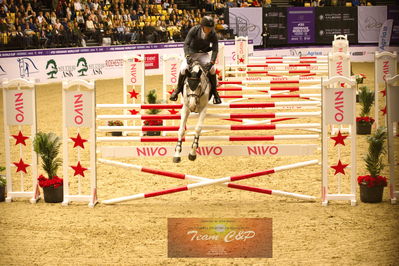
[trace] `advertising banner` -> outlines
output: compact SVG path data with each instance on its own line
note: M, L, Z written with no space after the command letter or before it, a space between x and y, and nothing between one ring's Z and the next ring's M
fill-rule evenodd
M391 38L391 44L399 44L399 6L395 5L396 6L388 6L388 19L392 19L393 20L393 24Z
M93 91L65 91L66 117L66 127L91 127L93 118L92 115L93 102L92 101Z
M264 16L263 17L263 23L267 25L269 34L270 34L269 39L269 46L280 45L287 43L287 9L282 7L273 7L271 8L264 8L263 11Z
M356 9L358 10L358 43L378 43L378 41L380 30L383 24L387 19L387 6L360 6Z
M230 29L233 29L234 34L238 36L247 36L249 40L253 40L253 45L261 45L262 41L262 34L263 30L262 19L262 8L229 8L229 25Z
M325 88L325 99L334 99L330 101L326 101L326 107L325 111L326 115L326 124L337 125L352 124L354 115L352 106L355 100L353 96L353 92L351 89L343 88Z
M272 218L168 218L168 258L198 258L202 257L211 258L272 258Z
M163 44L144 44L119 46L72 48L48 49L18 51L6 51L0 52L0 79L4 78L11 79L21 78L32 79L40 83L59 82L66 79L107 79L122 78L123 74L123 58L140 54L146 56L146 75L161 75L163 64L159 57L166 55L183 55L183 43L165 43ZM225 44L225 55L226 63L232 64L235 57L234 41L219 41ZM250 51L252 48L252 44L250 44Z
M315 8L303 7L291 7L287 9L287 19L288 39L288 43L292 44L293 43L315 43Z
M330 44L334 39L334 35L347 35L348 39L350 43L356 43L358 38L357 35L357 7L343 7L337 6L335 7L328 7L316 8L316 42L319 43Z
M31 125L34 123L32 111L34 105L33 100L33 89L24 89L22 90L4 90L5 94L6 104L5 108L7 109L7 125Z
M391 19L387 19L389 20L386 20L381 28L379 36L379 40L378 44L379 48L380 51L384 51L386 47L389 47L391 38L392 28L393 24L393 20Z

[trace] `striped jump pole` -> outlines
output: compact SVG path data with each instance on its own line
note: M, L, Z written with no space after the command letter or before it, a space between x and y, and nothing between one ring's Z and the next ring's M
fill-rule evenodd
M271 70L276 70L282 68L286 70L290 69L291 68L297 68L316 69L323 69L327 67L327 64L307 64L283 63L281 64L257 64L237 65L226 65L225 68L257 68L261 67L266 69L264 70L268 70L268 68Z
M265 113L243 113L221 114L207 114L206 117L209 118L234 119L261 118L271 118L294 117L320 117L322 112L318 111L319 112L287 112ZM163 120L176 120L181 119L181 115L178 114L174 115L98 115L97 119L101 120L114 119L131 119L152 120L156 119ZM199 114L191 114L189 118L197 118Z
M233 85L252 84L303 84L320 83L322 79L312 79L306 80L308 79L299 80L295 79L271 80L265 80L259 79L261 80L239 80L223 81L219 81L219 85Z
M266 130L289 129L312 128L320 128L320 123L309 123L305 124L277 124L255 125L206 125L201 128L204 130L228 130L232 131L243 130ZM100 131L107 131L107 132L132 130L133 131L179 131L179 126L99 126L98 129ZM195 130L195 126L188 126L185 130Z
M302 98L317 97L321 97L321 94L277 94L271 95L267 94L263 95L249 94L244 94L240 95L220 95L220 98L227 99L229 99L234 98L232 99L241 98L255 98L260 99L281 98ZM284 106L288 106L290 105L286 105ZM284 92L283 90L282 93Z
M312 85L314 86L289 86L275 87L271 86L253 87L244 86L226 87L220 87L219 86L218 91L237 91L256 90L265 92L274 91L290 91L311 90L321 90L321 87L317 85Z
M226 177L215 179L202 179L204 180L197 183L191 184L184 186L160 191L148 193L142 193L130 196L123 197L102 201L102 203L107 204L112 204L120 202L138 199L153 197L185 191L207 186L237 181L262 176L268 175L279 172L292 169L313 165L320 163L318 160L312 160L303 162L276 167L268 170L261 171L248 174ZM130 167L143 172L148 172L160 175L170 176L176 178L185 179L185 175L162 171L145 168L137 166ZM109 160L100 159L99 161L105 163L110 163ZM256 192L256 188L248 187L248 190ZM309 200L313 200L316 198L306 198ZM123 167L129 167L127 165ZM238 187L236 185L232 187Z
M316 140L320 139L320 134L309 134L307 135L275 135L253 136L201 136L201 140L206 141L227 141L231 142L236 141L265 141L288 140ZM179 137L97 137L97 142L124 142L128 141L143 142L177 142ZM184 142L189 141L193 141L195 137L183 137L181 140Z
M267 64L324 64L322 63L327 64L328 61L326 60L318 59L314 60L308 59L310 60L302 60L288 59L290 60L284 59L269 60L261 59L250 59L249 62L252 63L256 63L261 62Z
M212 179L191 175L176 173L167 171L152 169L144 167L137 165L124 163L116 161L103 159L99 159L99 162L109 165L132 169L142 172L163 176L185 180L189 180L199 182L203 182L212 181ZM277 190L273 190L254 187L230 183L221 183L220 185L226 186L231 188L259 193L294 198L309 201L315 201L317 197L294 193ZM102 203L109 204L113 204L106 200Z
M300 101L292 102L278 102L256 103L225 103L214 105L216 104L209 104L208 106L219 108L228 108L232 109L249 108L272 108L284 106L303 106L316 105L320 105L320 101L306 101L308 102ZM108 109L116 109L135 108L144 110L145 109L181 109L183 105L181 104L97 104L97 108L103 109L107 108Z
M241 70L237 70L233 71L225 71L226 74L312 74L316 75L322 73L328 73L328 71L326 70L245 70L239 71Z
M251 56L253 57L249 57L249 59L270 60L286 60L284 59L293 60L301 60L318 59L325 59L325 60L329 57L327 56L288 56L280 57L274 56L276 57L266 57L258 56L260 57Z

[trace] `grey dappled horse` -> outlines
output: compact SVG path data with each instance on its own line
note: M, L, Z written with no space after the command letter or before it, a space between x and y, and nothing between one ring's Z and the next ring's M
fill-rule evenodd
M207 71L200 65L198 61L194 61L187 71L187 77L185 81L183 92L183 106L181 110L181 114L180 127L178 133L178 139L173 160L173 162L177 163L181 161L180 154L182 150L182 139L185 133L187 120L190 114L190 112L199 113L198 120L195 129L195 135L188 158L193 162L196 158L196 150L198 147L199 138L206 113L209 99L210 90L210 86L208 78Z

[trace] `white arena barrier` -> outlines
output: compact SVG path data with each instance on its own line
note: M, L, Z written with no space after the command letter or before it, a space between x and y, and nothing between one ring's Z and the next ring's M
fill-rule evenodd
M7 180L6 189L7 193L6 202L10 202L16 198L30 198L30 203L36 203L40 196L40 192L37 179L38 175L37 164L38 160L37 155L34 151L32 142L37 132L36 109L36 88L34 82L24 79L16 79L12 80L3 80L1 85L3 90L3 101L5 146L6 180ZM20 190L14 190L13 183L12 167L16 167L16 173L19 173L20 179ZM30 159L23 155L22 145L30 145ZM32 186L30 191L25 191L25 177L30 177ZM14 163L12 157L12 150L19 148L18 158ZM10 145L10 140L15 140L15 145ZM10 133L12 129L15 134Z

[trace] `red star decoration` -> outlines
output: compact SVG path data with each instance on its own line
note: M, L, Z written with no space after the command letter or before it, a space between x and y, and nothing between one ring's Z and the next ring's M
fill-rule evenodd
M383 97L387 96L386 95L386 89L383 90L379 92L382 93Z
M344 167L345 168L350 164L341 164L343 163L339 160L337 165L333 166L329 166L335 170L335 171L334 175L338 175L336 174L341 173L345 175Z
M384 116L385 114L386 116L387 111L387 107L385 106L384 108L380 110Z
M169 94L171 95L173 92L173 90L168 91Z
M16 141L15 145L22 144L26 146L25 140L30 138L25 136L24 136L20 130L18 134L19 135L12 135L16 140Z
M140 112L138 111L137 111L134 109L130 110L127 111L129 111L131 115L136 115Z
M83 176L84 178L84 171L88 170L88 169L81 166L80 161L79 161L77 165L78 166L71 166L71 168L75 171L74 176L79 175Z
M140 94L138 93L133 89L133 90L129 92L130 96L130 98L136 98L137 100L137 96Z
M16 172L23 171L25 173L27 173L26 168L31 165L27 164L25 164L22 159L22 157L18 163L14 162L13 163L17 168Z
M84 142L88 142L87 141L86 139L82 139L79 133L78 133L76 138L71 137L71 139L74 143L73 149L74 148L76 147L79 146L84 149Z
M344 140L349 136L345 135L342 135L340 131L339 131L337 135L338 136L333 137L329 137L335 141L334 147L339 144L341 144L345 146Z
M168 110L170 114L172 114L173 115L178 113L179 112L173 109L170 110Z
M239 58L239 63L244 63L244 58Z
M221 70L218 69L217 68L215 72L217 76L218 75L221 73Z

